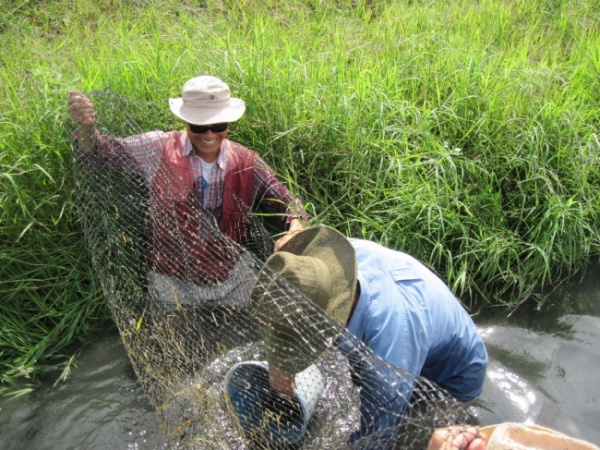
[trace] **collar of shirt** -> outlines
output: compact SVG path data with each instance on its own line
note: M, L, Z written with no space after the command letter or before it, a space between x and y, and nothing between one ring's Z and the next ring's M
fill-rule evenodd
M368 308L370 300L368 291L370 287L365 277L359 271L358 276L358 283L360 286L360 292L358 300L352 315L349 320L347 326L348 330L361 339L365 333L364 327L368 316Z
M216 162L220 169L224 171L226 170L227 155L229 147L229 139L224 139L221 144L219 154ZM188 136L185 142L182 153L182 156L190 156L197 157L193 151L193 147Z

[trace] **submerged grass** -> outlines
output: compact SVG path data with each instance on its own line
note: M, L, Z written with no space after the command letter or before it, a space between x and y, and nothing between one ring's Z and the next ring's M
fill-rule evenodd
M376 240L419 257L444 278L472 311L485 304L514 308L525 300L543 304L543 292L584 267L590 256L600 254L600 141L598 137L600 88L600 5L574 0L373 2L365 0L350 2L316 0L251 2L239 0L177 2L173 0L26 1L5 1L0 8L0 29L3 45L0 68L0 238L0 328L0 391L7 391L15 379L35 379L73 361L66 348L108 315L92 273L74 206L69 141L72 128L65 109L68 89L87 91L108 87L146 106L130 110L144 130L179 127L167 108L166 98L178 96L183 82L194 75L209 73L223 78L248 105L246 116L233 127L234 138L261 152L277 171L307 202L315 223L327 223L351 235Z

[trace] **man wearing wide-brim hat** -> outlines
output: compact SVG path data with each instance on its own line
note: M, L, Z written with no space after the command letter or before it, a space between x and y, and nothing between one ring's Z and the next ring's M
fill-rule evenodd
M92 101L81 92L70 91L67 110L78 127L75 137L78 157L90 168L108 167L125 172L138 171L144 178L144 186L124 186L125 189L146 189L150 195L144 223L139 225L146 235L144 251L148 269L145 279L150 300L144 324L149 324L148 316L157 319L155 326L185 331L187 322L195 324L193 329L212 334L207 339L215 342L215 348L227 347L219 341L233 335L228 329L229 311L237 311L237 306L246 303L255 277L253 261L245 247L248 242L254 243L251 227L254 213L270 216L283 236L275 244L275 248L303 227L303 222L307 220L302 201L291 193L258 153L228 138L229 125L242 117L246 109L245 101L231 96L229 85L218 78L203 74L184 83L181 97L169 99L171 113L183 121L184 130L152 131L127 137L117 137L100 133L96 127L96 112ZM180 336L197 352L172 352L186 358L193 367L201 356L197 336ZM266 254L270 254L268 243L260 249ZM198 322L204 318L209 323L205 326ZM163 318L177 323L164 323ZM221 335L211 330L224 330ZM190 322L186 316L195 318Z
M96 129L94 105L83 93L71 91L68 102L71 117L79 126L77 138L79 149L85 153L113 153L118 150L130 154L146 178L154 198L154 212L164 205L165 212L155 214L148 253L148 263L156 274L202 285L208 282L222 282L228 274L222 268L228 266L225 252L204 250L200 245L208 240L203 236L210 233L210 222L198 223L204 217L193 212L199 208L215 217L218 230L239 244L246 236L251 211L259 211L271 215L281 221L281 231L295 232L303 228L302 223L308 219L302 204L275 175L273 171L257 153L227 138L229 125L242 117L246 108L244 101L231 96L229 86L217 77L205 75L190 79L184 84L181 97L169 99L170 111L184 122L185 131L154 131L126 138L116 138L100 134ZM286 234L275 246L281 246L290 236ZM181 231L179 238L173 236L173 229ZM189 297L182 291L179 300ZM220 287L218 295L223 293L224 288ZM223 261L212 260L223 256ZM219 267L222 273L215 273Z
M251 311L261 325L270 372L271 386L280 392L290 395L294 393L294 375L315 362L324 350L330 348L344 326L381 358L392 365L435 382L460 402L467 402L480 395L485 377L488 359L484 343L468 313L439 277L410 255L389 249L370 241L347 238L332 228L321 226L303 231L293 237L277 252L268 258L251 295ZM352 361L355 379L361 384L361 428L351 440L397 426L411 396L409 391L398 395L391 393L384 395L387 409L379 408L373 398L380 395L376 381L386 367L370 367ZM332 326L314 311L319 311L334 319L339 326Z

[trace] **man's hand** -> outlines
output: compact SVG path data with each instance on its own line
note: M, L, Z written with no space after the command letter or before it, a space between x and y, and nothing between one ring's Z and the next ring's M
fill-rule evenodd
M295 397L295 391L296 385L295 378L295 374L289 374L281 371L272 365L269 365L269 380L272 388L276 391L280 393L285 394L293 398Z
M80 125L95 126L95 113L93 104L85 95L80 92L73 90L71 90L69 94L68 103L68 111L73 121Z
M304 230L304 228L301 221L297 219L293 219L290 224L288 232L276 241L274 245L274 251L277 251L286 243L293 237Z
M79 125L79 133L78 137L79 147L81 151L86 152L92 151L94 149L96 142L95 117L95 111L92 102L83 94L77 91L71 90L69 94L68 103L68 111L73 121Z

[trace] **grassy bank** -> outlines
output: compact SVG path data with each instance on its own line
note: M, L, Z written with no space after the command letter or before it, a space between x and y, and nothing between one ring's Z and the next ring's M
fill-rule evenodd
M69 139L72 129L65 107L68 89L87 91L107 87L151 107L131 111L145 129L176 127L165 99L178 96L185 80L204 72L223 78L248 105L246 116L233 128L233 138L259 151L308 203L315 223L327 223L352 236L374 239L419 257L438 272L469 307L484 304L513 306L525 301L543 303L543 291L584 267L589 257L600 253L600 138L598 133L600 94L600 5L575 0L379 2L365 1L128 1L110 0L66 2L22 0L1 3L0 28L3 45L0 68L0 244L0 391L15 379L30 379L72 363L67 345L85 338L88 330L108 315L91 269L73 201Z

